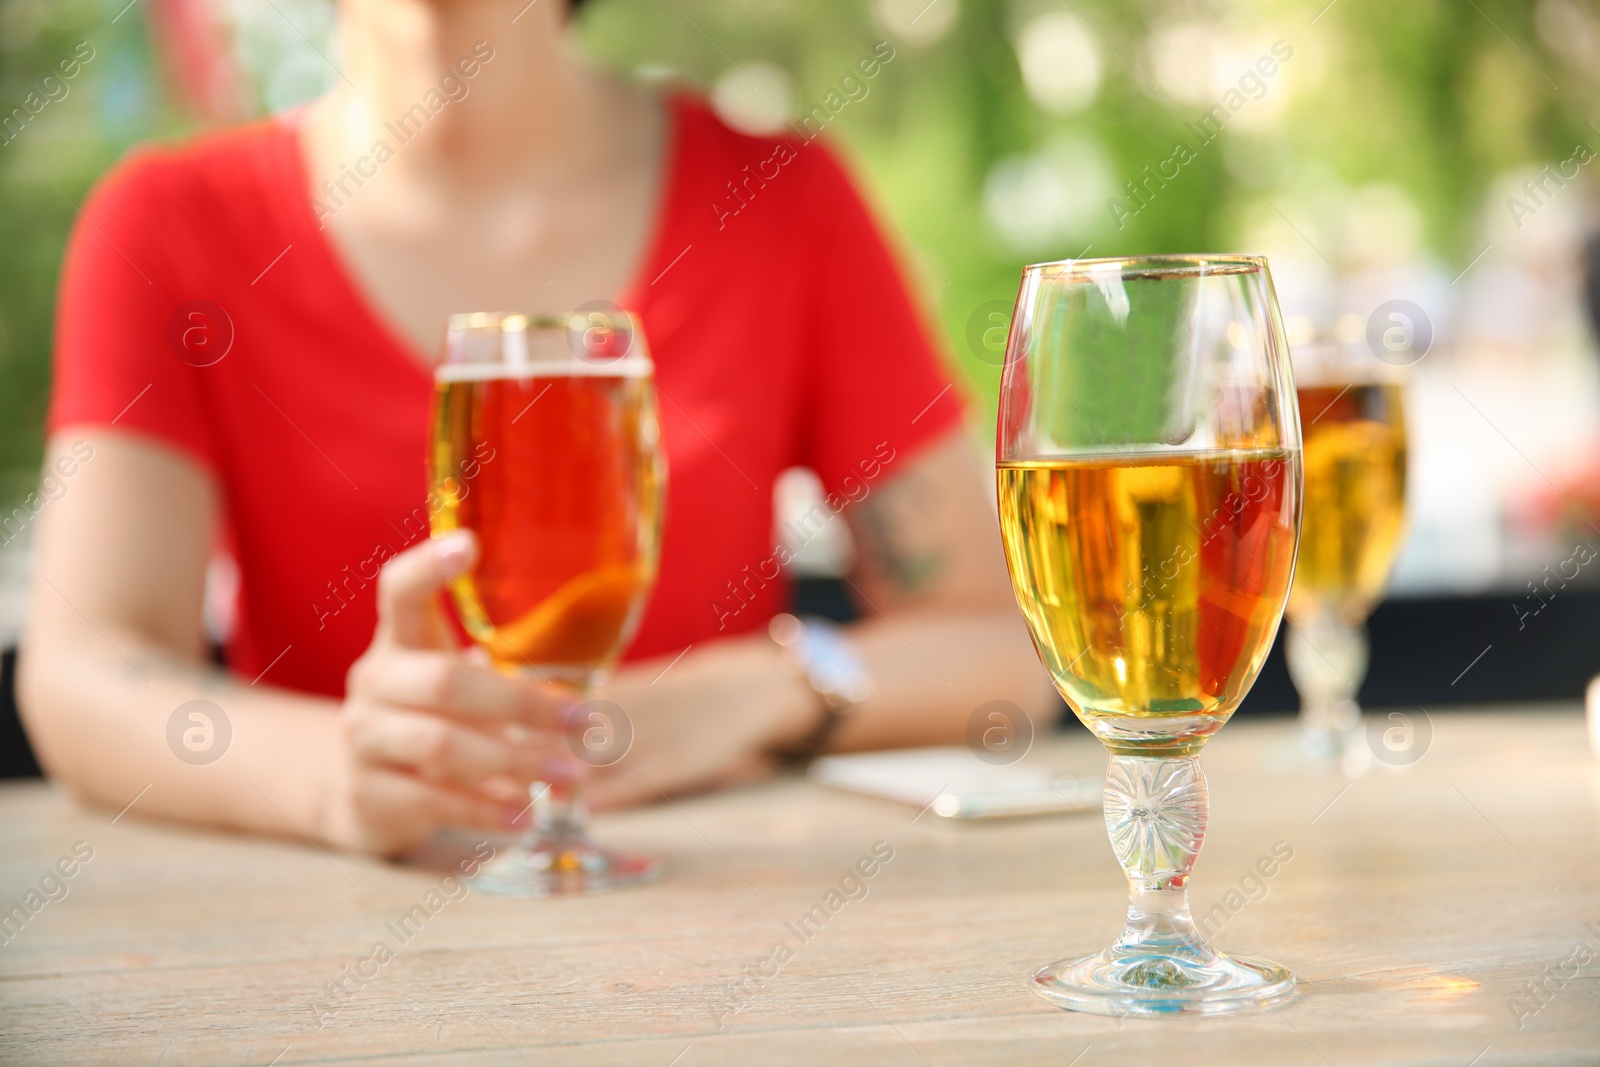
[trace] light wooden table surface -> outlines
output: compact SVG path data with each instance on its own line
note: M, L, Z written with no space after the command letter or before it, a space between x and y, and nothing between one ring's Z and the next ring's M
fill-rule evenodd
M1578 709L1555 710L1433 713L1431 747L1415 766L1354 779L1272 774L1263 764L1290 724L1234 722L1207 750L1213 826L1191 889L1197 913L1243 901L1215 938L1221 947L1276 959L1299 973L1302 995L1282 1010L1222 1019L1116 1020L1064 1012L1033 997L1026 978L1045 961L1102 948L1119 929L1125 891L1096 813L993 824L958 824L792 779L601 819L604 841L665 856L671 870L658 885L596 898L534 901L438 894L430 918L405 942L389 926L439 888L441 875L283 843L202 833L76 807L47 785L0 788L0 907L10 909L80 840L93 855L0 950L0 1063L602 1065L810 1064L1305 1065L1437 1064L1441 1067L1600 1063L1600 764L1589 753ZM894 857L808 941L789 929L881 840ZM1070 736L1040 744L1030 758L1098 776L1105 756L1076 726ZM1280 841L1294 854L1261 888L1245 876ZM1546 984L1538 1012L1519 1018L1511 1005L1530 980ZM729 984L764 968L773 974L732 1004ZM330 1001L326 986L361 968L370 978ZM394 959L364 964L380 939L395 949ZM795 951L780 967L767 962L781 939Z

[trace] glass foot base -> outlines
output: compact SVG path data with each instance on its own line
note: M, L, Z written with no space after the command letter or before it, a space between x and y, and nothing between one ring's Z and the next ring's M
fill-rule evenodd
M1113 953L1109 950L1093 956L1058 961L1039 970L1032 979L1032 989L1038 996L1070 1010L1117 1017L1183 1014L1219 1014L1261 1009L1286 1001L1295 994L1295 976L1277 964L1248 957L1231 957L1215 952L1206 962L1152 953Z
M652 881L661 874L661 864L653 858L603 851L582 839L550 840L525 840L487 864L471 882L474 887L493 894L532 897L598 893Z

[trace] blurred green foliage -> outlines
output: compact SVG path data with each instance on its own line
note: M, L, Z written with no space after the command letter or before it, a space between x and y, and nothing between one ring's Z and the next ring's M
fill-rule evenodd
M49 364L57 277L65 242L80 203L95 179L134 141L180 128L151 76L144 29L137 8L118 18L122 5L85 0L0 0L0 177L0 501L7 507L31 490L37 480L49 387ZM94 51L75 78L63 78L59 63L73 59L83 41Z
M898 55L827 129L858 171L962 370L992 414L999 360L969 343L968 321L985 302L1012 299L1020 265L1036 259L1161 251L1236 251L1249 221L1280 203L1275 191L1308 163L1325 166L1349 187L1380 181L1399 186L1421 211L1424 243L1448 261L1463 265L1475 250L1483 197L1492 180L1510 166L1566 159L1580 140L1600 148L1595 71L1541 43L1532 2L1516 0L1308 0L931 0L957 10L946 34L922 48L886 34L865 0L590 0L580 31L595 55L622 70L666 69L708 88L734 64L771 62L793 78L795 111L809 111L887 35ZM144 2L123 9L124 0L0 0L0 112L10 112L82 40L98 52L66 97L42 110L0 154L0 496L19 496L37 467L47 390L52 307L60 252L78 204L95 177L135 140L182 131L186 124L162 87L146 36ZM995 165L1064 137L1087 139L1102 147L1117 185L1172 155L1175 143L1198 144L1189 126L1207 110L1162 95L1146 44L1155 30L1179 22L1209 25L1252 42L1283 40L1296 52L1282 76L1293 81L1285 112L1271 123L1230 126L1122 228L1098 205L1071 239L1024 253L1005 242L985 215L984 192ZM1091 103L1068 114L1052 114L1032 102L1019 68L1016 35L1025 18L1052 10L1075 14L1091 28L1103 75ZM1559 0L1593 14L1596 0ZM947 19L945 9L918 17Z
M1511 166L1565 159L1579 140L1600 149L1596 71L1577 71L1541 43L1529 0L1238 0L963 0L953 29L926 49L901 45L866 101L846 108L829 131L865 175L865 185L901 233L904 261L917 278L959 364L992 417L1000 360L972 349L968 321L986 301L1013 299L1023 262L1077 256L1092 239L1090 255L1255 250L1238 246L1245 220L1270 208L1262 199L1299 165L1323 163L1349 186L1386 181L1404 190L1422 211L1425 245L1459 266L1482 246L1477 234L1483 196L1496 175ZM1176 142L1199 147L1190 127L1207 108L1177 104L1156 92L1145 42L1159 27L1179 21L1209 24L1253 41L1285 41L1296 53L1281 75L1295 80L1287 111L1269 130L1229 128L1121 230L1102 212L1103 225L1067 242L1024 255L1002 242L982 213L985 180L998 159L1035 150L1054 137L1085 134L1106 147L1118 184L1171 155ZM708 85L733 63L768 59L794 74L800 112L816 102L885 31L873 20L873 4L847 0L598 0L587 26L593 49L622 66L667 64ZM1051 115L1029 100L1014 40L1023 19L1050 9L1076 13L1093 29L1105 75L1091 104L1073 115Z

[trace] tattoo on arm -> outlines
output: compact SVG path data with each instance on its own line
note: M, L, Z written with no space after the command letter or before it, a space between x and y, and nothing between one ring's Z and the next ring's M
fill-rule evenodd
M882 576L898 594L914 595L927 591L935 582L945 567L943 556L936 546L928 543L926 523L919 519L936 511L927 499L935 490L919 472L911 471L863 499L854 510L858 547L873 571Z

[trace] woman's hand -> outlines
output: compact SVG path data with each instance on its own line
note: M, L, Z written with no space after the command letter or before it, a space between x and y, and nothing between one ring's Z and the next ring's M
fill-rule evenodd
M805 739L821 715L820 700L805 682L789 674L777 649L764 633L723 640L673 662L670 657L622 669L611 682L593 692L594 699L613 702L627 716L633 735L631 748L618 760L589 774L588 801L598 809L652 801L684 792L722 787L768 775L778 764L776 753ZM587 726L580 715L574 729Z
M527 784L540 777L548 761L570 755L559 727L573 700L535 682L495 671L484 658L459 652L438 598L448 580L469 570L477 557L477 542L469 532L459 531L415 546L385 563L378 581L378 622L372 644L350 670L339 735L343 746L338 772L323 806L324 836L342 847L394 854L422 842L440 826L505 830L526 806Z

